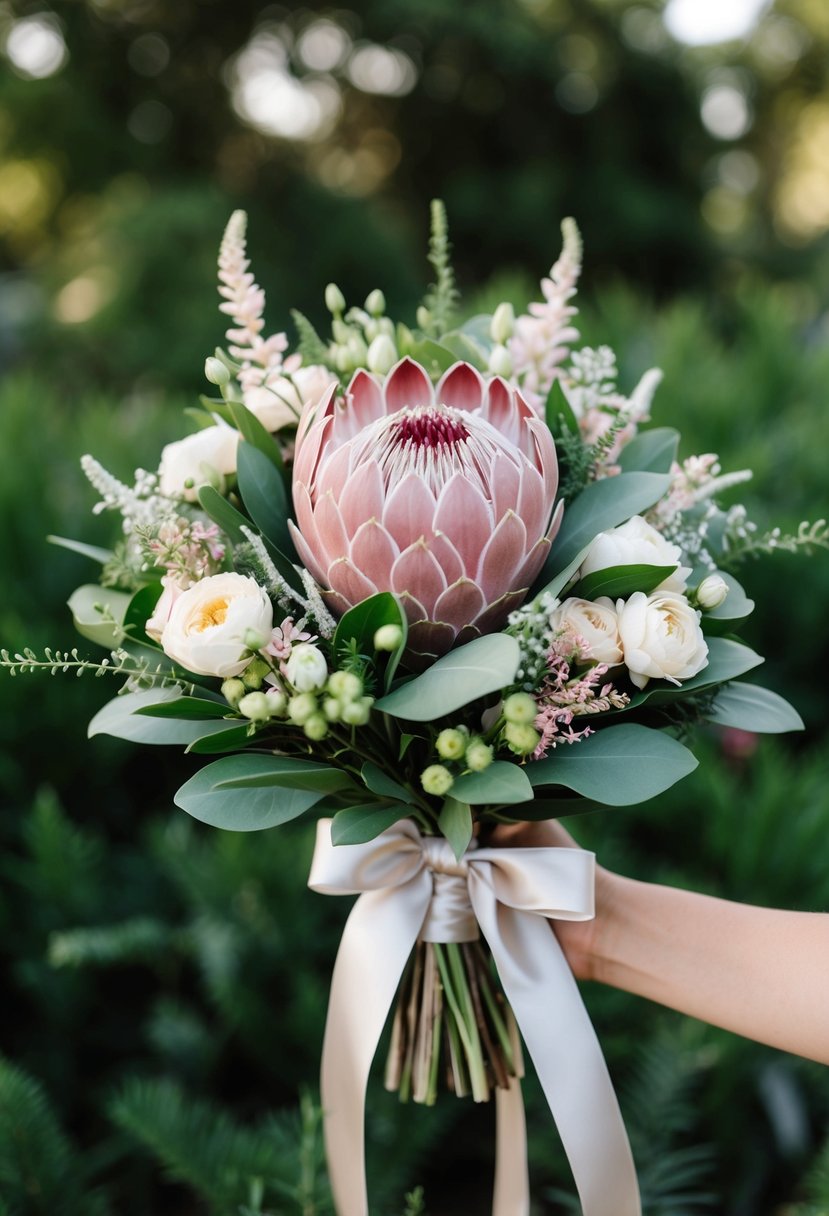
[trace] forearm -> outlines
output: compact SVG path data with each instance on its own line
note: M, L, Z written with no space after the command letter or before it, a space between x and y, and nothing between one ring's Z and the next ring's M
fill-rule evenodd
M591 974L596 979L764 1043L829 1064L829 915L780 911L739 904L673 888L644 883L601 872L599 902L613 912L602 916L593 938Z

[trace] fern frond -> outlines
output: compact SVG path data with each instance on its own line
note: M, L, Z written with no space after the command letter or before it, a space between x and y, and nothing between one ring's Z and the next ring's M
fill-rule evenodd
M151 962L158 958L160 952L168 948L174 935L172 930L162 922L149 917L137 917L112 925L76 929L53 933L49 941L48 956L50 964L55 967L75 967L144 961Z
M436 273L436 281L430 288L424 300L424 304L430 318L428 329L430 337L440 338L451 326L459 298L451 261L451 246L448 236L448 225L445 205L439 198L431 202L431 230L428 260Z
M34 1078L0 1056L0 1180L3 1197L12 1212L26 1213L32 1216L50 1216L51 1212L81 1213L78 1180L72 1165L73 1154L70 1144L60 1126L44 1090Z
M328 365L329 359L327 347L308 318L298 310L292 308L291 315L298 333L298 351L301 356L304 365L315 365L319 364Z

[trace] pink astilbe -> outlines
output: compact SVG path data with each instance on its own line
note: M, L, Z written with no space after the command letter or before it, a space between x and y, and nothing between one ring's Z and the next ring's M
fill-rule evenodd
M547 661L547 675L536 697L540 709L534 724L542 736L532 758L541 759L559 744L574 744L595 732L589 724L577 729L572 725L574 718L596 714L623 707L629 703L629 695L616 691L612 682L602 680L609 670L606 663L595 664L580 672L573 673L573 665L590 661L590 649L584 639L567 633L554 640L550 648Z
M214 523L206 524L202 520L190 521L180 516L163 523L154 537L147 542L146 551L155 565L165 570L168 577L173 579L180 589L186 589L203 578L217 573L226 551L218 526Z
M219 309L231 318L233 325L226 332L229 353L242 364L238 377L243 393L269 386L269 382L295 371L302 361L296 354L283 361L283 352L287 349L288 339L284 332L263 338L265 293L258 285L249 269L250 263L246 255L246 212L238 210L231 215L221 243L218 264L219 292L223 299Z
M508 344L515 374L518 378L523 396L539 413L552 384L561 374L561 366L580 332L571 323L578 310L570 301L575 294L582 263L582 243L579 231L574 221L569 218L562 222L563 245L561 255L541 284L544 301L530 303L528 313L516 318L514 333Z

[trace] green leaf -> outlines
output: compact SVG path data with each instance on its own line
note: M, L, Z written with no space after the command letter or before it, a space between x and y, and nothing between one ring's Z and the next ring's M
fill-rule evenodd
M663 427L645 431L637 436L623 448L618 460L623 472L641 471L664 474L669 473L677 457L680 435L674 428Z
M214 415L230 425L234 425L229 405L222 397L210 397L205 394L199 394L199 401L210 414L212 418L212 421L215 425L215 419Z
M470 338L478 348L485 352L487 357L493 345L491 330L492 316L488 314L476 314L463 322L455 332L460 333Z
M389 776L374 763L367 761L362 766L361 775L366 787L372 792L381 797L388 798L405 803L412 804L414 799L412 792Z
M421 338L414 343L410 352L411 357L425 368L431 377L435 378L450 368L457 360L455 354L444 346L428 338Z
M212 486L208 484L198 487L198 496L200 504L211 520L216 523L233 544L239 544L246 541L246 537L241 530L242 526L251 528L251 521L234 507Z
M461 360L469 363L480 371L486 371L488 363L488 352L481 347L470 335L457 330L443 334L441 338L441 346L454 355L456 360Z
M381 592L362 601L349 610L339 620L333 638L333 654L338 657L348 653L348 642L353 640L360 654L370 655L374 653L373 637L379 627L390 624L399 626L402 632L402 641L396 650L390 653L385 671L384 686L388 690L406 646L408 627L407 617L396 597L391 592Z
M173 718L181 720L194 721L209 719L225 719L230 712L229 706L223 702L181 695L174 699L168 699L141 707L133 712L148 716L168 719Z
M191 743L207 735L222 731L227 727L225 721L203 719L193 720L172 719L141 715L138 711L147 706L160 704L165 701L178 701L182 699L180 688L153 689L117 696L94 715L88 727L88 737L103 734L140 743L183 746Z
M613 599L627 597L638 591L648 594L676 570L676 566L658 566L643 564L613 566L592 572L579 581L569 592L569 596L592 600L607 596Z
M438 823L440 830L449 843L459 861L467 849L473 834L473 823L471 811L469 804L459 801L450 795L445 800L438 819Z
M233 788L268 788L273 787L290 788L328 793L338 792L354 784L347 772L328 765L292 757L273 756L267 759L267 764L239 776L234 776L216 783L216 789Z
M262 424L253 412L242 403L232 401L229 405L229 410L233 423L248 444L259 451L284 476L284 465L278 445L273 437Z
M212 826L234 831L256 831L279 825L296 818L312 807L324 797L324 791L271 786L267 787L233 786L228 784L236 779L269 771L279 757L243 754L223 758L204 767L179 789L174 798L175 803L195 818Z
M186 747L185 752L202 755L217 754L228 752L238 752L246 747L255 745L256 739L255 734L250 731L249 724L238 724L230 725L225 729L196 740Z
M331 839L335 846L365 843L375 838L401 819L410 815L410 808L404 805L382 806L374 803L344 808L335 814L331 828Z
M513 682L520 659L520 652L517 641L509 635L501 633L482 636L441 657L426 671L377 701L374 707L395 717L424 722L445 716L476 699L501 690Z
M127 607L123 620L124 631L134 638L146 645L148 638L145 629L146 622L150 619L162 592L161 582L153 582L141 588L132 596Z
M524 803L511 805L507 811L502 811L497 817L497 821L537 821L561 818L592 812L599 809L604 809L601 804L591 799L574 796L563 797L537 798Z
M398 759L402 760L411 745L418 736L404 732L402 732L400 736Z
M490 804L510 804L525 801L532 797L532 788L523 767L507 761L495 761L486 769L480 772L467 773L456 779L452 787L452 797L473 805Z
M542 589L558 574L586 549L599 533L617 526L652 506L664 495L670 484L670 476L646 472L620 474L591 483L566 507L561 527L539 577L539 584Z
M209 411L195 407L186 407L183 412L187 417L193 421L200 430L207 429L216 425L216 419Z
M70 597L68 603L76 630L84 637L108 649L118 646L124 637L123 620L131 599L130 595L94 584L78 587ZM115 624L104 619L96 605L100 606L114 618Z
M72 539L54 535L47 535L47 542L90 558L102 565L106 564L113 556L113 551Z
M593 735L573 745L557 748L552 756L526 765L525 771L533 786L561 785L604 805L619 806L643 802L666 790L696 768L698 761L686 747L662 732L636 724L621 724L600 729Z
M788 731L804 729L804 724L799 714L783 697L768 689L755 685L736 681L728 684L718 691L713 707L705 716L710 721L722 726L733 727L758 733L783 733Z
M580 432L579 425L571 406L564 393L560 380L556 379L548 392L545 404L545 419L548 427L552 434L556 435L560 434L562 426L577 436Z
M270 460L256 447L247 442L239 443L237 455L237 479L239 491L244 505L257 527L268 540L287 557L294 552L287 524L289 514L288 501L283 478Z

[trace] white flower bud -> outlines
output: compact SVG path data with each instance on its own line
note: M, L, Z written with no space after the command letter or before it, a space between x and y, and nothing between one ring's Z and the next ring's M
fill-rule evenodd
M221 359L214 357L208 357L205 361L204 370L205 376L208 381L220 387L225 387L229 382L231 377L229 370Z
M492 374L507 378L511 376L513 371L513 363L512 358L506 346L497 344L492 349L488 363L488 369Z
M706 577L697 588L696 596L697 602L700 608L709 610L717 608L724 602L728 595L729 589L727 584L721 575L715 573Z
M241 698L237 706L238 710L242 715L255 722L266 722L270 716L270 709L267 696L260 691L253 691Z
M329 312L336 317L342 314L346 305L345 298L337 285L333 283L329 283L325 290L325 305Z
M332 333L337 343L343 345L347 344L352 332L350 328L345 322L337 317L332 323Z
M365 308L368 313L374 317L378 317L384 314L386 307L386 302L383 292L379 289L374 289L368 296L365 302Z
M386 651L391 652L397 649L400 645L403 639L403 632L399 625L391 623L379 627L375 632L373 640L374 648L378 651Z
M422 305L417 308L416 315L416 321L418 326L422 329L426 329L430 328L432 321L432 317L430 311L424 306Z
M372 341L367 353L367 365L370 371L378 375L386 375L397 361L398 355L392 339L385 334L381 334Z
M513 306L508 302L502 302L496 309L491 319L490 332L492 339L498 344L504 344L513 335L515 320Z
M328 678L328 671L325 657L317 647L310 643L301 643L293 647L286 664L286 675L291 685L300 692L310 692L322 689Z
M365 342L362 337L353 332L348 341L347 347L349 362L354 367L360 367L366 364L368 353L368 349Z

